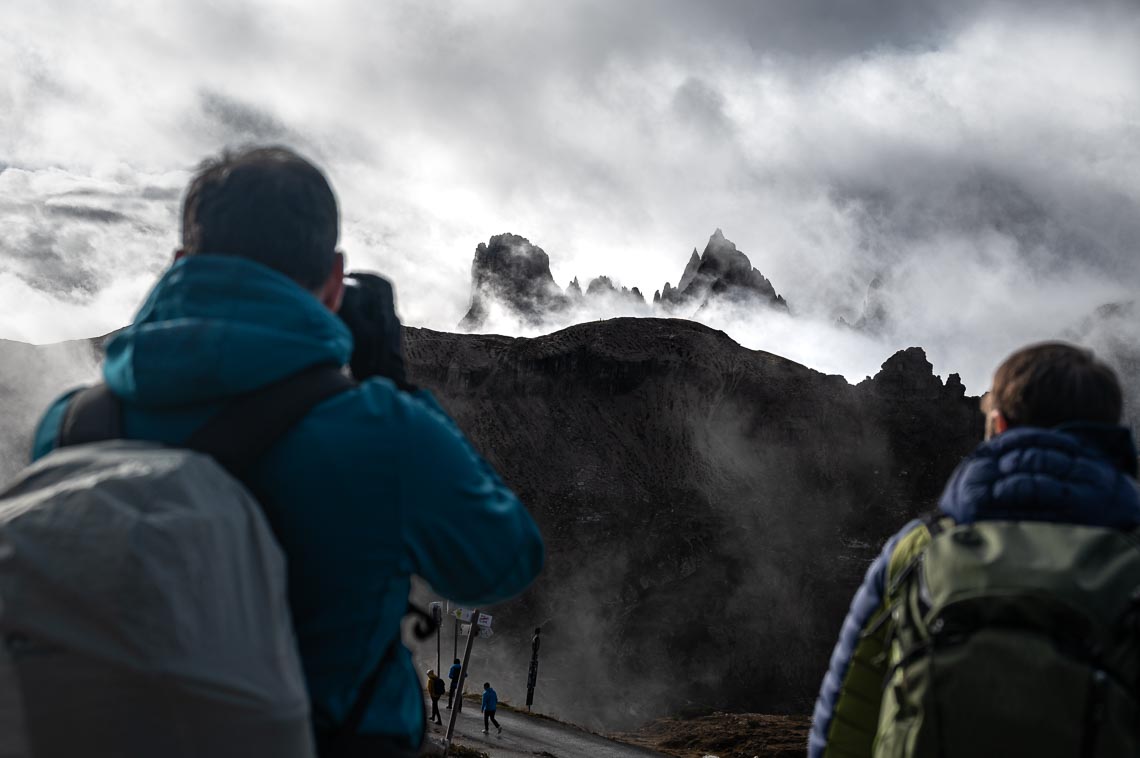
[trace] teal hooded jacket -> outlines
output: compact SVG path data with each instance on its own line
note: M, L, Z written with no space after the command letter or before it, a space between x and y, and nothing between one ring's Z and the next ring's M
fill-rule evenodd
M250 482L263 496L263 508L287 558L291 612L314 712L339 723L346 715L364 679L399 635L413 573L420 576L440 595L462 604L484 606L518 595L544 566L544 548L538 529L524 506L473 448L427 392L401 392L387 379L375 378L319 405L258 464ZM230 398L319 363L346 364L352 350L352 335L338 318L292 280L260 264L236 257L203 255L185 258L172 266L153 289L132 324L108 342L103 370L105 382L123 402L126 437L179 445ZM395 662L386 667L361 729L364 733L388 735L418 746L423 732L424 708L417 675L407 650L400 646ZM53 448L71 392L55 402L42 419L35 435L33 460L48 454Z

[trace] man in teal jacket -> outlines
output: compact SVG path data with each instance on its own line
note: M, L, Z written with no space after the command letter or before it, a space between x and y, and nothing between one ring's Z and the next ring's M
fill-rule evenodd
M259 462L250 482L287 557L291 609L318 733L341 724L370 672L386 659L360 731L413 753L423 738L424 708L416 671L399 638L412 573L423 577L440 596L480 607L513 597L527 587L542 569L545 549L532 517L427 392L377 376L320 404ZM202 169L189 187L183 210L183 248L144 302L133 323L107 343L103 379L123 403L125 436L179 445L231 398L318 364L345 365L353 351L353 336L336 314L343 292L344 258L336 249L338 218L335 197L320 171L288 149L263 148L226 156ZM37 430L32 458L44 457L56 444L60 424L73 392L49 408Z

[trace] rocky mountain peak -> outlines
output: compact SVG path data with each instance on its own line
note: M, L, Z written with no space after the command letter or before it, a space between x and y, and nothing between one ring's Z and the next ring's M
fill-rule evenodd
M478 243L472 265L472 302L469 310L459 324L460 330L471 331L481 328L486 321L491 301L495 301L525 322L537 324L550 313L567 309L570 300L556 284L551 273L549 257L545 251L525 238L515 234L505 233L493 236L487 243Z
M492 305L527 325L538 326L551 316L566 315L592 297L617 297L618 310L637 315L649 315L644 296L638 288L621 286L606 276L595 277L584 289L576 276L564 291L554 282L547 252L517 234L503 233L477 246L472 266L472 297L470 309L458 325L462 331L478 331L486 324ZM748 307L760 305L787 311L787 305L768 279L755 269L746 255L717 228L710 237L702 254L694 247L676 288L668 283L652 297L653 310L670 315L689 317L714 302L727 302Z
M701 264L701 258L696 248L694 247L690 258L685 268L678 285L677 290L685 290L694 279ZM666 288L669 289L669 283L666 283ZM717 233L721 232L718 228Z
M581 286L577 277L575 277L568 286L566 290L566 295L572 298L579 299L583 296L583 292Z
M881 370L871 379L865 381L859 386L870 384L876 394L919 399L941 396L948 388L936 374L922 347L911 347L895 353L881 365ZM965 393L959 376L954 375L955 385L950 391L960 396Z
M769 280L753 267L747 256L717 228L710 237L703 253L699 254L694 249L677 288L668 292L662 291L661 302L679 307L695 306L698 310L708 305L713 300L726 300L737 303L749 303L754 302L785 310L787 305L783 297L778 294Z

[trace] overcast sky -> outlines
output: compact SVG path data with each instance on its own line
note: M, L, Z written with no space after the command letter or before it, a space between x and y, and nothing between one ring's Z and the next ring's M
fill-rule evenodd
M873 0L474 2L172 2L159 4L8 0L0 43L0 338L42 342L103 333L126 323L177 245L179 195L197 161L227 145L267 141L295 146L325 167L342 201L343 247L354 264L392 276L406 323L452 330L468 306L470 265L476 244L504 231L521 234L548 251L558 284L603 274L648 293L678 279L690 252L720 226L788 300L794 317L712 312L704 318L742 343L858 380L900 347L923 345L940 373L961 372L971 390L981 392L994 364L1021 342L1065 334L1101 304L1134 299L1140 278L1140 2ZM874 338L831 326L838 316L857 317L875 277L892 320Z

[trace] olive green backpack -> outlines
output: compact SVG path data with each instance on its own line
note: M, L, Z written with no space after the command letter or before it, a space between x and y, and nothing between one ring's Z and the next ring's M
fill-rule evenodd
M930 522L918 539L930 538L914 558L890 567L887 596L890 618L887 671L874 750L875 758L1021 756L1078 758L1140 756L1140 655L1140 536L1136 533L1097 527L1034 522L986 522L956 525L949 518Z

